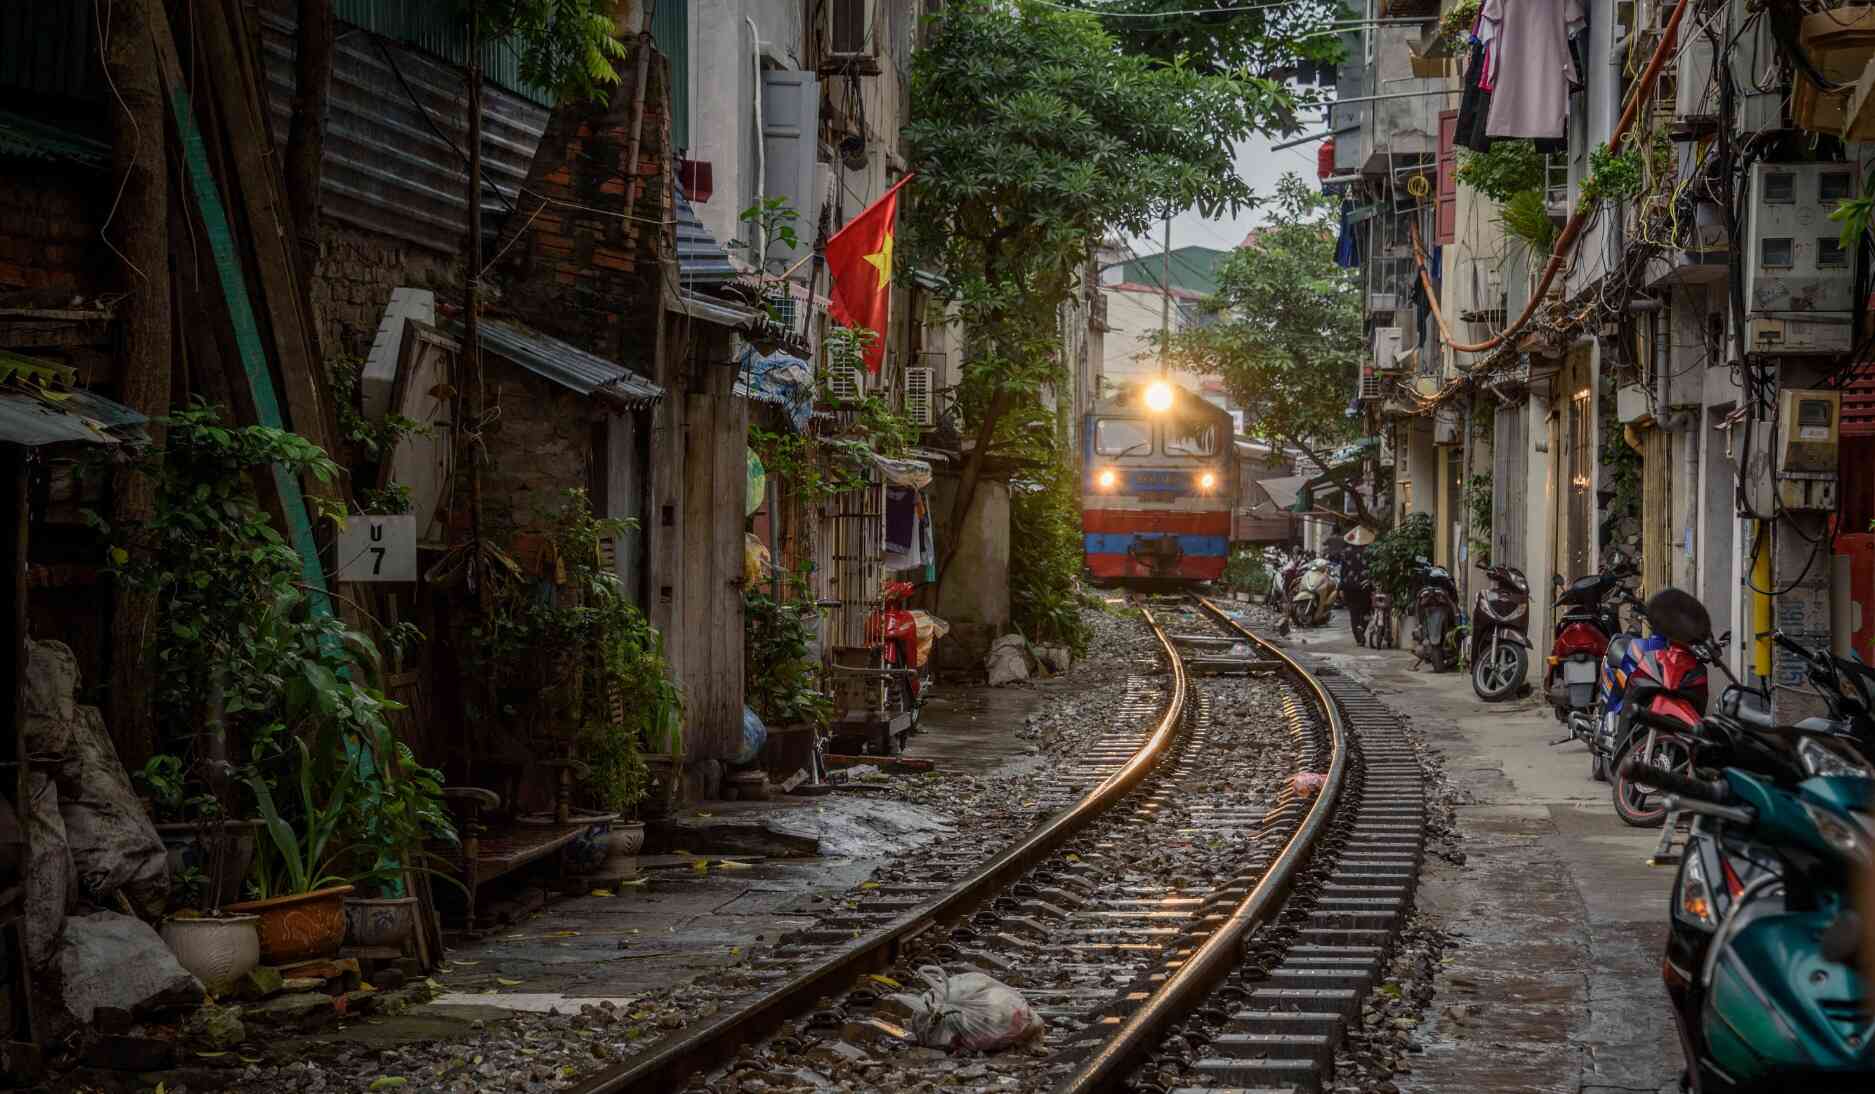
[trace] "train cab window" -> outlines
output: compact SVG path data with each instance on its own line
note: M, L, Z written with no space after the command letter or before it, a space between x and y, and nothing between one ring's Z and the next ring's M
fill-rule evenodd
M1165 425L1164 454L1170 456L1214 456L1217 450L1216 428L1210 423L1169 421Z
M1095 423L1095 450L1098 455L1117 457L1131 455L1149 454L1151 450L1152 428L1151 423L1145 420L1128 418L1100 418Z

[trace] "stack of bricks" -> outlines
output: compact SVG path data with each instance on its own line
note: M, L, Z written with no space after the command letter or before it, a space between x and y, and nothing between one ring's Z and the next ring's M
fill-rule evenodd
M656 375L655 348L665 259L675 252L670 152L668 71L663 58L654 55L647 86L637 164L628 164L633 106L631 81L614 89L608 103L570 102L555 107L532 165L517 212L505 226L499 246L506 249L502 273L509 282L501 309L539 329L644 375ZM636 205L627 208L634 172L639 181ZM633 72L635 63L629 58L616 63L621 72Z

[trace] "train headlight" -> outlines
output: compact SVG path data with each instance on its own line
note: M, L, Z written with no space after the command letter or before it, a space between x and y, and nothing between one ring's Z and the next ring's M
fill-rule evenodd
M1102 489L1112 489L1117 481L1117 477L1115 471L1109 468L1101 470L1098 474L1096 479L1098 486Z
M1155 380L1147 387L1144 398L1147 408L1156 413L1163 413L1171 408L1173 401L1173 392L1171 386L1163 380Z
M1199 484L1201 489L1208 490L1215 488L1217 481L1217 476L1212 472L1206 471L1199 476Z

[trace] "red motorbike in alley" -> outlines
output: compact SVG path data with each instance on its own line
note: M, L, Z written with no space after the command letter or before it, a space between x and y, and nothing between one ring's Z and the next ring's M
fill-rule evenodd
M1620 633L1619 598L1614 595L1639 569L1616 552L1603 572L1566 583L1559 574L1553 580L1558 592L1555 606L1559 611L1545 673L1544 690L1557 720L1574 728L1576 722L1595 707L1601 663L1612 636Z

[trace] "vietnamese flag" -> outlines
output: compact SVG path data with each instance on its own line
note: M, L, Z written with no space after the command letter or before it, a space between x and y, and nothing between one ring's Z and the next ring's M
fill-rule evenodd
M830 237L825 245L825 256L833 282L829 310L835 320L850 328L868 328L878 335L867 347L865 361L869 373L878 374L884 354L893 264L895 216L898 190L914 176L908 175L892 186L884 195Z

